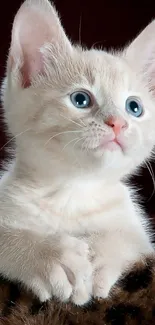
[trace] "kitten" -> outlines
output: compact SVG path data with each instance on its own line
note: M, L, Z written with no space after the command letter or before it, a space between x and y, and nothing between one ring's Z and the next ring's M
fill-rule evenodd
M89 301L91 297L107 297L111 288L126 268L138 258L153 252L148 222L138 203L139 199L129 187L123 184L122 179L137 169L151 154L155 140L154 74L155 68L154 61L155 43L154 39L155 20L124 51L117 53L109 53L99 50L86 50L71 44L64 31L54 7L46 0L27 0L21 7L14 20L11 45L8 59L7 72L3 87L3 100L6 121L9 129L16 139L16 157L1 180L0 197L0 273L12 280L18 280L35 293L42 302L54 296L61 301L70 300L77 304L81 305Z

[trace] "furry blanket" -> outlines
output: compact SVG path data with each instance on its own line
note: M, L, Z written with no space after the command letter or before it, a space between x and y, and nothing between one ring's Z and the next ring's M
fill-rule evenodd
M94 301L87 306L80 308L69 304L65 305L65 304L60 305L58 302L52 301L41 306L30 293L25 292L23 288L16 284L10 283L2 279L0 283L0 325L24 325L74 325L78 324L83 325L141 325L151 325L155 324L155 256L149 256L144 261L140 261L132 267L130 271L122 277L122 278L112 291L109 299L107 300Z

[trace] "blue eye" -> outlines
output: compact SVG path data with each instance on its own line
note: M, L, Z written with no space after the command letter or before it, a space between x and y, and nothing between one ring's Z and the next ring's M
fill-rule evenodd
M126 104L125 107L127 112L135 117L140 117L143 113L143 107L139 99L135 97L130 97L126 100Z
M75 107L80 108L78 109L89 108L91 105L91 99L89 95L85 92L81 92L83 91L79 92L74 92L73 95L72 93L70 97L71 101Z

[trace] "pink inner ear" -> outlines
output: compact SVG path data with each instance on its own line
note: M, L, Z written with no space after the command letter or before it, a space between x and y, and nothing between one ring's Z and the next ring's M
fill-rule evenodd
M22 66L20 68L21 81L21 85L23 88L27 88L30 87L32 81L32 77L36 77L35 76L44 72L43 61L41 52L38 51L36 57L32 57L25 54ZM13 55L10 54L9 56L8 63L8 69L11 70L13 69L16 64L14 59Z
M44 72L43 59L41 52L40 53L39 48L37 52L36 50L36 56L35 54L31 55L31 53L25 53L24 56L23 64L20 70L20 71L22 78L22 87L26 88L30 87L33 76L34 77Z
M127 49L126 52L126 57L134 69L136 71L141 74L142 78L148 83L149 81L149 86L153 87L154 88L153 84L155 79L154 80L155 74L154 58L155 56L155 36L154 38L155 32L155 20L144 29L130 45Z
M13 27L12 36L12 40L10 52L10 56L8 64L8 68L13 70L14 66L20 68L20 74L22 77L21 83L24 88L29 87L33 79L39 74L44 72L44 54L42 54L40 50L45 44L50 43L61 44L62 48L66 43L69 49L70 43L66 36L60 23L59 19L55 10L48 1L38 0L30 0L32 1L27 0L21 7L15 18Z
M31 83L31 78L32 74L34 76L38 74L39 73L41 73L41 70L42 70L43 72L43 68L42 69L41 69L41 65L42 65L42 68L44 64L40 63L40 66L38 70L37 71L38 66L36 66L36 71L35 68L35 63L32 67L32 70L30 64L32 63L28 62L27 58L25 58L24 63L20 70L22 77L22 87L25 88L26 88L30 87Z
M21 82L22 82L21 86L23 87L21 88L29 88L31 85L31 81L29 73L27 68L26 65L22 65L24 66L22 67L20 73L21 71L22 78Z
M25 12L21 18L19 34L20 44L22 51L23 56L22 59L23 64L20 71L22 76L22 86L25 88L30 86L32 78L41 73L43 73L43 57L40 51L40 49L46 42L50 42L52 40L52 36L51 31L47 22L41 15L37 15L33 12ZM29 22L29 24L26 23Z

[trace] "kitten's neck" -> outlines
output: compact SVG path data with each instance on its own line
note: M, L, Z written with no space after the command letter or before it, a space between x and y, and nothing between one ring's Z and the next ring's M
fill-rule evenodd
M96 183L112 184L120 181L119 173L114 170L109 171L102 167L100 160L94 162L90 156L89 165L88 167L88 159L85 161L75 156L71 156L61 152L61 149L56 148L52 148L53 155L51 160L51 151L46 151L43 145L39 149L27 144L25 150L20 148L17 152L15 164L15 168L18 178L28 179L33 182L37 184L64 184L65 182L70 183L74 182L77 180L83 182L89 182L91 179L91 184ZM28 155L26 148L29 147Z
M91 179L92 182L96 182L100 183L102 178L103 183L104 177L101 177L101 173L97 170L89 170L77 164L70 165L65 161L54 160L54 161L48 163L44 163L38 160L38 166L34 165L29 162L21 160L17 158L15 162L14 170L17 178L23 178L29 180L34 183L39 184L45 185L49 184L53 186L54 184L58 184L73 183L77 180L78 182L82 181L87 182ZM105 183L108 182L106 178Z

